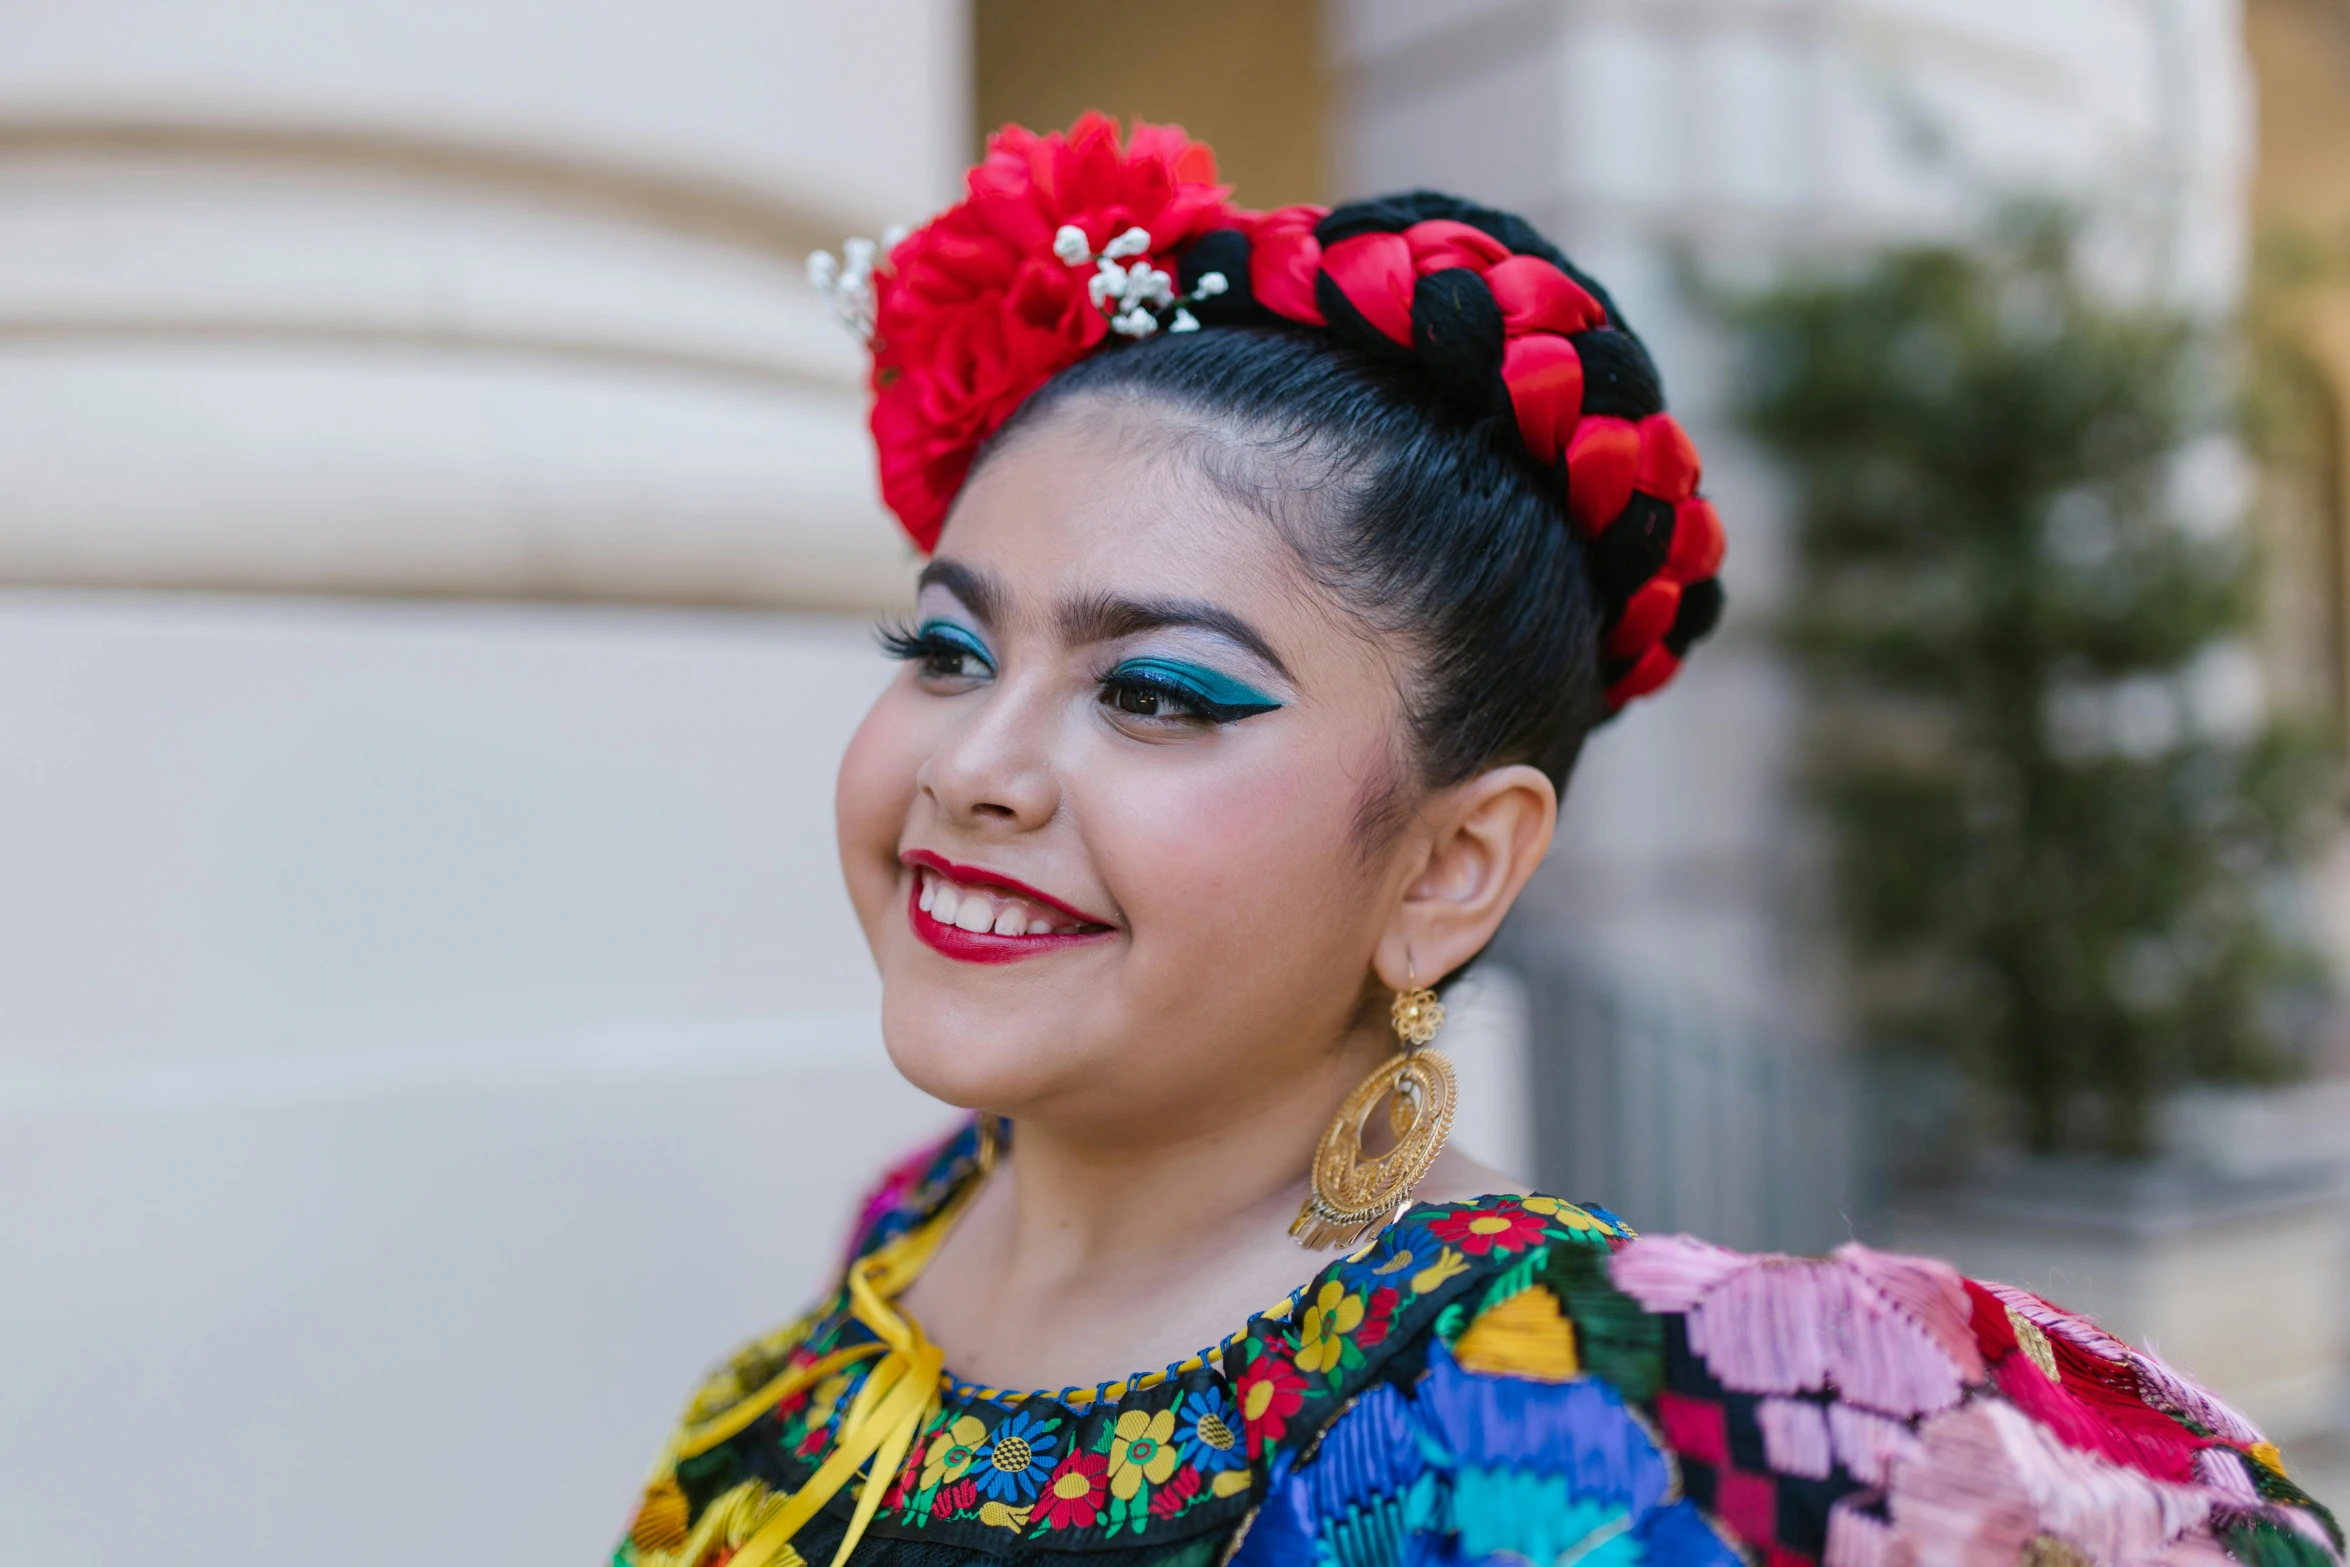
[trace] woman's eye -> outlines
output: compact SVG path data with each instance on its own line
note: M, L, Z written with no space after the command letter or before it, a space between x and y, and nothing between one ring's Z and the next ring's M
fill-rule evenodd
M993 675L995 666L967 631L941 623L929 623L910 631L884 626L879 633L883 649L889 656L914 665L919 676L925 680L962 681L981 679Z
M1279 702L1236 679L1196 665L1150 658L1129 660L1103 676L1101 701L1115 712L1133 717L1195 725L1223 725L1280 707Z
M1198 716L1195 710L1181 699L1161 690L1129 682L1117 682L1109 686L1104 694L1104 701L1116 711L1138 717Z

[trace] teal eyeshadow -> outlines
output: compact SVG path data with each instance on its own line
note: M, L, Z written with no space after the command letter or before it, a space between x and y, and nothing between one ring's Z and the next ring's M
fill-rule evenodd
M1117 666L1111 675L1159 681L1195 694L1208 704L1219 707L1279 708L1282 703L1242 681L1207 667L1167 659L1146 658L1129 660Z
M917 632L919 636L936 639L953 644L985 662L993 670L992 654L976 635L955 622L931 618L921 623Z

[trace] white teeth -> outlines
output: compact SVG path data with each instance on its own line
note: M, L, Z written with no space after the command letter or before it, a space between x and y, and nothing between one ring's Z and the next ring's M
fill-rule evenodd
M1027 900L956 885L941 874L925 870L920 888L917 907L928 917L974 934L989 933L1002 937L1032 937L1053 935L1057 929L1050 917Z

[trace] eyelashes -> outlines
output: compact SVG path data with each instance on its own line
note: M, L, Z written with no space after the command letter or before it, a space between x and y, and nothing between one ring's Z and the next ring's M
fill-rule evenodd
M876 633L886 657L921 665L925 674L941 679L971 678L980 673L993 674L994 662L983 643L976 636L951 622L932 619L910 629L902 623L884 623Z
M1281 708L1284 704L1241 680L1205 666L1163 658L1126 659L1099 677L1099 701L1122 716L1179 723L1227 724ZM932 619L911 627L901 623L883 623L876 632L886 657L917 665L925 677L945 681L971 681L997 673L992 654L974 633L951 621Z
M1165 659L1146 658L1123 661L1102 678L1104 703L1133 716L1165 716L1166 708L1216 724L1230 723L1281 707L1281 703L1241 681L1210 668Z

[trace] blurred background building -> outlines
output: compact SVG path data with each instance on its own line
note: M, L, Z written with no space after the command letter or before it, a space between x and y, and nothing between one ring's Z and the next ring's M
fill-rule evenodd
M1203 0L1170 13L1053 0L329 3L282 0L26 0L0 11L0 1247L0 1535L27 1559L295 1562L597 1560L678 1400L709 1355L794 1311L865 1173L946 1115L895 1080L878 1050L874 985L832 863L832 765L883 671L866 627L902 593L910 559L872 492L856 355L804 286L805 253L945 205L986 126L1063 124L1087 106L1181 122L1216 145L1241 199L1259 207L1436 184L1523 212L1612 286L1663 366L1734 534L1729 622L1664 705L1629 715L1591 748L1553 855L1470 1022L1471 1142L1656 1229L1686 1225L1741 1244L1824 1246L1876 1221L1861 1091L1833 1047L1842 1026L1811 844L1788 790L1796 694L1769 632L1791 589L1779 483L1726 413L1728 343L1691 280L1744 283L1903 237L1962 233L1993 196L2038 190L2090 201L2114 284L2224 318L2264 288L2255 235L2304 237L2280 302L2313 394L2295 417L2320 462L2270 477L2287 597L2271 683L2339 714L2350 675L2345 603L2350 277L2324 259L2350 232L2350 9L2339 0L1450 0ZM2317 1434L2343 1415L2336 1319L2290 1389L2255 1367L2233 1389ZM2320 1157L2350 1114L2323 1089L2224 1108L2269 1144ZM2300 1252L2337 1304L2338 1261Z

